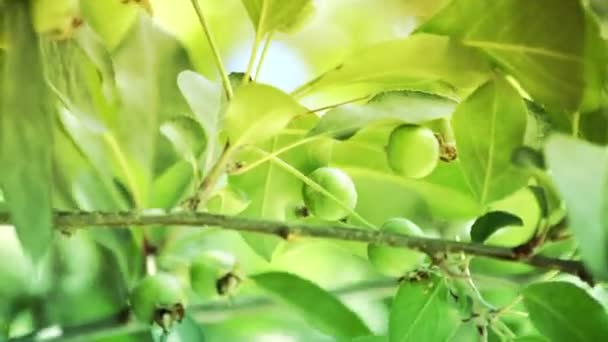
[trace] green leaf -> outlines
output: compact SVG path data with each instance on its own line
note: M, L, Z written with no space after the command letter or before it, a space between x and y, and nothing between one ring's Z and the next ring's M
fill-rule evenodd
M270 292L298 312L313 326L326 334L339 338L351 338L370 334L370 331L358 316L333 295L311 282L292 274L279 272L270 272L251 276L251 279L259 286Z
M117 120L116 115L117 93L112 62L107 60L108 56L106 51L94 41L94 32L89 35L79 31L77 35L78 39L64 42L46 40L42 42L42 49L46 64L45 71L47 81L60 104L58 112L62 127L74 142L79 150L99 173L109 180L115 173L119 174L119 166L115 158L108 158L110 147L104 139L110 135L109 129Z
M53 128L55 122L52 117L52 107L48 101L48 93L44 78L38 39L33 30L27 2L7 2L5 11L12 13L5 16L4 30L11 48L6 51L3 66L1 84L0 105L0 181L10 212L12 222L16 228L18 237L29 255L38 260L44 255L51 241L53 233L52 210L52 166Z
M596 111L582 114L580 117L580 135L587 140L594 143L604 145L608 145L608 107L604 106Z
M117 91L116 87L114 66L109 52L101 39L91 28L88 24L85 24L75 32L75 40L78 45L90 60L92 61L99 71L103 84L103 93L110 103L111 102L115 101L117 96Z
M80 7L84 20L97 32L107 46L112 50L118 46L126 36L129 30L135 22L138 14L138 7L134 4L129 4L123 1L109 1L87 0L80 0Z
M298 179L271 161L267 161L259 166L243 174L230 177L230 184L246 193L251 202L241 215L253 218L262 218L283 221L287 218L287 208L296 203L301 203L302 182ZM315 124L318 119L315 114L299 117L291 123L289 127L292 132L278 135L269 140L255 146L271 153L302 139L311 126ZM304 174L308 174L321 165L314 160L309 159L305 145L291 149L278 157ZM242 233L243 237L256 253L270 261L276 248L281 241L278 237L251 233ZM262 155L250 150L245 149L235 156L235 160L243 162L245 166L260 159Z
M525 104L514 88L501 78L496 78L477 89L473 94L459 105L453 115L452 122L459 157L465 176L476 199L483 205L506 196L525 185L527 178L523 172L514 167L511 161L511 156L514 149L523 145L527 116Z
M163 123L160 128L161 133L170 141L178 154L185 160L196 166L198 158L204 151L207 145L205 132L199 122L193 118L188 116L183 115L174 117Z
M514 192L501 200L490 203L487 207L487 211L501 211L513 214L520 218L524 224L517 226L506 226L501 229L496 231L484 241L486 244L491 245L507 247L515 247L529 241L534 237L541 223L541 206L536 195L531 187L524 187Z
M422 281L406 282L400 287L392 305L389 322L389 342L418 341L446 341L460 326L461 320L455 306L451 305L449 291L442 279L433 275L429 279Z
M119 211L128 209L125 199L121 195L111 176L99 171L81 147L86 144L86 140L75 140L59 123L54 135L54 166L62 172L54 174L54 198L59 194L69 199L69 203L64 204L56 200L53 205L59 209L73 209L93 211L97 210L106 211ZM93 232L92 236L101 248L107 252L109 258L116 259L117 267L113 266L122 273L123 279L130 280L138 278L143 264L140 250L141 246L137 246L134 235L129 229L109 229L102 227L88 227L87 231ZM75 132L82 131L85 138L88 133L84 127L76 127ZM112 261L107 261L113 265Z
M595 145L562 135L555 135L548 140L545 151L549 168L558 189L566 204L570 223L569 227L578 242L582 259L595 275L603 279L608 279L608 151L604 148Z
M191 341L202 342L206 341L205 335L202 328L190 315L186 315L182 321L175 324L167 335L163 337L163 330L157 327L151 331L155 342L187 342Z
M374 223L379 224L391 217L401 217L405 215L418 215L427 210L435 217L468 219L480 214L481 209L472 195L462 174L459 160L448 163L440 163L431 175L420 180L406 178L395 175L388 165L384 148L390 133L394 125L379 125L363 130L349 140L343 141L322 140L311 145L309 154L330 166L339 167L353 178L358 191L358 204L355 210L364 217ZM445 204L445 198L453 199L450 206ZM389 198L395 199L390 201L378 201L378 198Z
M545 218L549 216L550 212L550 204L553 205L550 201L548 190L542 187L538 186L528 186L528 187L534 195L536 199L541 212L541 217Z
M381 336L372 335L368 336L358 337L351 340L351 342L387 342L389 341L387 336Z
M512 340L514 342L550 342L545 337L533 335L529 335L527 336L519 337Z
M604 307L583 289L569 282L547 282L530 285L523 290L524 304L534 325L543 335L556 342L595 341L603 341L608 334L608 315Z
M568 0L557 3L553 0L541 0L537 1L517 0L487 1L483 0L455 0L427 22L420 27L419 31L458 37L464 45L481 49L508 73L514 76L525 90L536 100L554 109L577 110L583 101L588 102L584 106L592 108L599 104L599 95L605 76L597 72L605 53L595 20L585 10L580 0Z
M220 152L219 140L220 120L222 89L219 85L210 81L200 74L188 70L180 73L177 79L178 86L183 96L186 100L192 111L204 129L208 145L205 163L205 172L211 167L212 162L216 159Z
M295 116L303 114L308 111L298 104L293 98L276 88L266 85L252 83L239 88L235 92L234 97L228 107L225 119L225 128L230 140L231 146L241 146L245 144L253 143L268 139L275 135L286 126Z
M162 208L169 209L177 205L187 192L193 188L190 187L194 175L192 165L187 161L179 161L169 168L153 181L151 191L150 206L154 208Z
M310 131L309 135L327 134L339 139L347 139L366 126L381 121L394 119L409 123L417 124L450 116L457 104L453 101L442 97L420 92L403 91L380 94L373 98L369 103L359 106L342 106L332 110L323 115L319 123Z
M249 17L253 24L256 31L261 35L275 31L279 31L286 32L291 31L300 26L305 19L312 14L314 8L311 0L293 0L289 1L277 0L241 0L247 11Z
M493 211L485 214L477 219L472 226L470 234L472 242L483 242L496 231L504 227L511 226L523 226L523 222L522 219L515 215L502 211Z
M227 215L236 215L244 211L251 203L251 201L244 192L231 186L227 186L220 191L216 192L214 196L207 202L206 208L209 212Z
M300 97L330 90L350 91L348 99L374 94L384 91L405 89L424 91L452 97L456 93L462 95L467 94L488 78L489 68L487 61L475 51L445 37L423 34L419 34L402 39L387 41L370 46L350 56L339 66L323 74L317 79L297 90L295 94Z
M167 159L159 148L162 140L159 130L160 123L180 113L187 113L189 109L176 84L177 74L190 67L187 54L178 41L160 27L150 17L140 14L120 45L112 54L116 72L121 105L118 109L115 122L108 127L116 141L114 150L120 150L123 160L121 172L130 176L123 176L122 180L135 196L141 206L146 206L145 199L149 198L150 185L157 165Z
M544 157L541 152L528 146L520 146L513 150L512 157L512 162L519 167L526 168L530 168L545 169L545 162Z

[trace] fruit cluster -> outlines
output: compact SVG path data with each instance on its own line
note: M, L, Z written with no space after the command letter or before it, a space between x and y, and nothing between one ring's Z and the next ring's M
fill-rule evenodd
M157 323L164 331L170 330L174 323L181 321L185 315L186 301L185 292L179 280L171 275L163 273L149 275L140 280L131 292L130 301L132 310L139 321L149 324ZM190 266L190 282L192 290L201 298L207 300L231 295L236 291L241 279L236 273L236 260L231 254L213 251L208 251L196 259Z
M393 171L405 177L418 179L428 176L436 167L440 159L440 143L433 131L426 127L409 124L402 124L391 131L386 148L387 161ZM312 172L308 177L313 184L304 184L302 191L303 200L309 213L320 219L330 221L337 221L345 218L355 209L357 202L357 193L355 185L351 178L342 170L332 167L321 167ZM403 248L396 248L370 244L368 248L368 256L372 264L382 273L389 276L400 277L420 267L425 257L424 253ZM393 218L385 222L380 228L383 232L417 236L423 236L421 229L414 223L404 218Z

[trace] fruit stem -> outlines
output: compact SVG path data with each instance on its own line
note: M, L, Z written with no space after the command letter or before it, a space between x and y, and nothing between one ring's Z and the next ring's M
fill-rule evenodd
M220 55L219 50L216 44L208 24L201 8L197 0L191 0L192 5L195 11L205 34L207 40L210 46L217 66L221 76L222 82L226 95L229 101L233 96L233 92L232 87L225 68L223 64L222 59Z
M263 38L264 31L262 25L266 18L268 7L269 0L263 0L262 7L257 27L255 27L255 36L252 49L251 50L248 64L244 75L242 80L242 84L246 84L250 82L250 78L258 53L259 44L260 44Z
M204 205L212 194L216 184L219 179L225 171L230 161L235 150L235 148L231 148L227 142L222 153L207 175L199 185L195 194L191 197L185 200L182 204L182 206L190 210L196 210L202 202Z
M271 152L264 152L268 154L263 157L255 161L235 170L230 172L231 175L237 175L245 173L257 167L266 162L271 160L275 157L301 145L314 141L323 137L324 136L318 135L301 139L291 144L285 146L275 151Z
M292 90L291 96L297 99L299 99L305 96L313 87L315 85L319 82L330 72L339 68L340 67L336 67L328 71L324 72L316 77L303 84L297 88L293 91Z
M267 54L268 50L273 38L274 32L270 32L267 37L259 60L256 69L254 77L254 81L256 81L259 79L263 63Z
M363 96L361 96L353 99L345 100L341 102L325 106L324 106L309 110L310 113L315 113L330 109L344 105L369 99L373 96L367 95Z

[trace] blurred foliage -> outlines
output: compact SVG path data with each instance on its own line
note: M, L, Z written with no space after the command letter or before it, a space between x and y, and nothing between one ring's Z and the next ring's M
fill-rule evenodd
M204 15L203 26L190 1L147 0L0 0L0 214L10 213L11 225L0 225L0 340L124 342L149 341L546 341L597 341L606 335L608 228L608 5L602 0L502 0L345 0L323 1L239 0L197 0ZM52 230L52 210L164 212L179 209L203 185L209 193L197 209L225 215L313 225L358 226L372 231L391 218L406 217L420 226L425 236L513 248L513 254L531 250L546 257L582 259L597 282L592 287L576 277L544 273L522 263L459 255L433 255L418 271L387 280L369 263L366 244L289 236L284 237L229 231L216 227L164 226ZM442 158L429 176L414 180L395 173L387 162L386 147L390 132L404 123L425 126L437 136ZM337 167L353 180L358 202L343 221L328 222L312 215L302 199L302 186L320 186L308 177L316 168ZM155 307L154 326L135 321L129 311L129 293L147 273L169 273L188 296L186 301ZM201 294L191 282L191 264L213 255L219 262L208 265L212 297ZM221 77L204 29L213 36L229 75ZM341 202L324 191L330 201Z

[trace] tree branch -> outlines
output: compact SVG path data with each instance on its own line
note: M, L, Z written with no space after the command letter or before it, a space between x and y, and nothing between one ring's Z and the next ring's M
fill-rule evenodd
M201 203L205 204L212 194L218 180L226 170L226 168L229 163L233 153L235 150L226 144L219 158L212 167L209 172L197 187L195 193L190 197L185 200L182 204L185 208L193 211L196 210Z
M515 249L441 239L411 236L346 226L330 225L311 225L295 222L280 222L258 219L253 219L198 212L178 211L174 212L160 213L156 210L152 211L115 212L58 211L54 213L54 221L56 226L61 229L95 226L117 227L161 225L166 226L177 225L198 227L203 226L214 226L230 230L242 231L279 236L286 239L292 236L312 237L361 242L397 247L403 247L421 251L434 258L439 257L445 253L457 253L461 252L471 255L518 262L545 269L554 270L575 275L588 282L592 282L591 276L580 261L559 259L538 255L525 255ZM0 212L0 223L9 223L8 214Z

